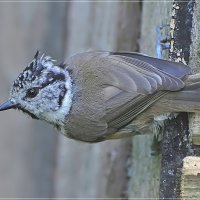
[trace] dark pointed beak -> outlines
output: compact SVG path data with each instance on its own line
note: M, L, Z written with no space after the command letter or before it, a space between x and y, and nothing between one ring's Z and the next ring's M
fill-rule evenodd
M10 100L6 102L1 105L0 106L0 111L8 110L9 109L16 108L17 105Z

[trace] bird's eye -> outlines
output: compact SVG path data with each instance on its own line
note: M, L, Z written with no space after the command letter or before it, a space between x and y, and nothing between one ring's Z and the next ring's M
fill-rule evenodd
M29 98L34 98L39 92L39 88L31 88L27 90L26 97Z

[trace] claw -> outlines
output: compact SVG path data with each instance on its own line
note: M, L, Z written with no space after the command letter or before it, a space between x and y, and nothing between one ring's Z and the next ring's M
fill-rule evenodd
M158 26L156 29L157 36L156 47L156 54L157 58L162 58L162 51L168 49L170 49L170 42L171 38L169 36L165 37L162 36L161 31L163 28L168 27L169 27L169 24L165 24L165 25Z
M151 155L155 156L160 154L161 150L161 143L163 135L163 121L159 122L158 121L154 121L153 128L154 137L152 142L151 149Z
M154 135L154 136L151 147L151 155L154 156L159 155L161 151L161 141L159 141L159 138L158 140L157 135Z

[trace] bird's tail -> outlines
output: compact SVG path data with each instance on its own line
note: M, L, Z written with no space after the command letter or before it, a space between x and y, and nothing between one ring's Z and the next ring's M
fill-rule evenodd
M180 91L174 92L170 92L165 96L166 97L161 99L161 103L165 106L169 108L171 112L200 112L200 73L196 73L198 74L190 75L189 75L185 81L185 87Z

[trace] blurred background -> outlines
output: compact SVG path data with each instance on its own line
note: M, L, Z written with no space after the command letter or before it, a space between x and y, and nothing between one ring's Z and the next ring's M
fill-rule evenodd
M14 110L0 113L0 198L74 198L113 198L126 197L130 172L129 173L130 158L132 142L131 138L94 144L86 144L74 141L64 137L51 127L44 123L31 119L23 114ZM59 62L63 61L65 58L78 52L89 50L134 51L138 51L138 40L140 32L140 17L141 7L140 2L125 2L121 1L115 2L70 2L58 3L54 2L48 3L37 2L18 3L0 3L0 102L4 102L8 98L10 87L13 81L32 59L37 49L51 56Z

